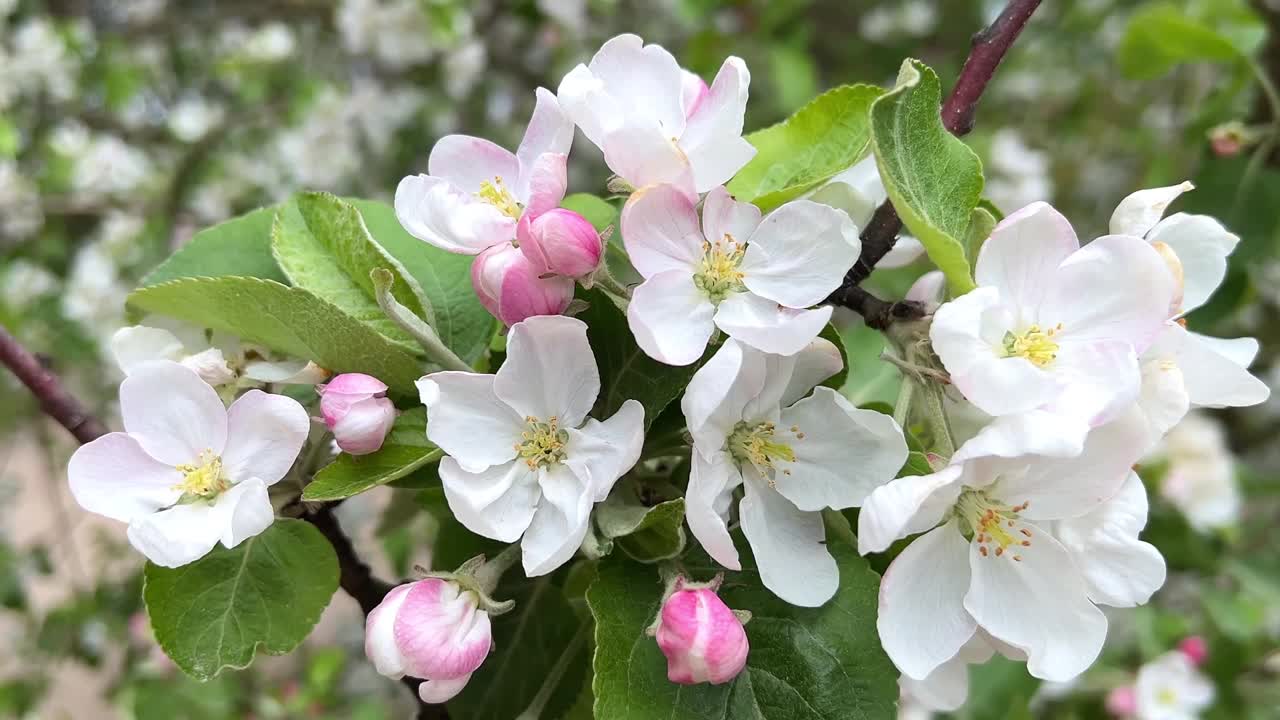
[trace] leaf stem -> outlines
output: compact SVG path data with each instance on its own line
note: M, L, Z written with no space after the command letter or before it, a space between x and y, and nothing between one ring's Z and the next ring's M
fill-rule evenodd
M429 359L447 370L470 372L474 369L454 353L443 342L433 328L395 299L391 291L393 280L392 274L384 268L376 268L369 273L374 284L377 303L389 318L418 341Z

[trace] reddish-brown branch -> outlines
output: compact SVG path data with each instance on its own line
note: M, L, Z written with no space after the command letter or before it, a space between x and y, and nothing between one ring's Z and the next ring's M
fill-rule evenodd
M955 84L940 110L944 127L959 138L972 130L978 103L1000 63L1042 0L1011 0L992 24L972 37L970 52ZM867 278L875 267L893 247L902 228L902 223L891 203L887 199L876 211L861 235L862 250L857 262L848 272L841 287L829 297L829 302L848 306L858 312L858 307L846 305L845 300L862 297L848 291Z
M107 433L107 427L65 389L57 376L44 365L39 358L28 350L4 328L0 326L0 361L27 387L40 403L44 413L56 420L82 443L87 443Z

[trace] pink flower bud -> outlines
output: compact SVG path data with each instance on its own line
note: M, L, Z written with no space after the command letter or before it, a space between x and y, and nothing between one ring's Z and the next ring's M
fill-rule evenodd
M340 374L319 389L321 396L320 408L326 425L333 433L338 446L344 451L352 455L362 455L374 452L380 448L395 419L394 404L386 396L387 386L375 377L358 373Z
M1202 665L1207 660L1208 654L1208 647L1207 642L1202 636L1194 635L1185 638L1179 643L1178 650L1183 654L1196 666Z
M603 245L599 234L587 219L580 214L563 208L556 208L543 213L532 219L526 214L516 228L521 250L527 259L544 274L553 274L574 278L586 276L597 269L603 250Z
M1134 715L1137 711L1137 697L1135 689L1131 686L1121 686L1113 689L1108 693L1105 699L1105 710L1116 717L1128 717Z
M747 636L740 620L725 604L713 589L680 589L684 582L677 579L677 589L665 602L661 611L656 636L659 647L668 660L668 677L671 682L689 685L705 682L720 684L730 681L740 673L745 665L749 647Z
M574 282L571 278L556 276L545 278L539 276L545 274L517 248L508 242L489 248L476 257L471 269L472 286L483 305L508 327L536 315L555 315L563 313L573 298Z
M490 620L486 612L478 608L479 598L474 592L462 590L457 583L436 578L429 578L395 587L368 616L366 623L365 653L380 674L397 679L405 675L423 679L418 692L425 703L447 702L464 688L473 672L482 664L492 648Z

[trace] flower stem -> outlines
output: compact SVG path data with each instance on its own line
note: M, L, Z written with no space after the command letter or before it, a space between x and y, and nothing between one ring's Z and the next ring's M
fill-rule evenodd
M507 547L496 556L486 562L475 572L473 576L477 584L486 595L492 595L505 572L513 565L520 555L520 547L518 543L513 543Z
M377 302L385 314L398 326L412 336L423 348L428 358L445 369L470 372L474 369L454 353L446 346L432 327L397 301L391 293L393 277L389 271L383 268L376 268L369 273L374 284Z
M539 720L544 709L563 677L572 659L576 656L588 637L588 629L591 623L583 623L579 628L547 675L545 681L528 707L518 716L515 720Z

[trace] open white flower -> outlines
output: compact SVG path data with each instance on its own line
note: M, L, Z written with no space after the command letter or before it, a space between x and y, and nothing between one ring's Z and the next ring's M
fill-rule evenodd
M861 553L882 551L897 539L924 532L896 557L882 579L878 625L881 641L894 663L908 676L922 680L957 654L979 629L1026 654L1031 675L1060 682L1079 674L1094 661L1103 644L1107 623L1088 582L1095 558L1087 553L1074 553L1053 536L1053 522L1085 517L1118 493L1127 477L1145 431L1144 422L1131 412L1089 434L1081 455L1067 459L1032 456L1005 458L989 454L977 437L962 447L947 466L930 475L902 477L873 491L859 514L858 542ZM1079 534L1092 538L1083 527Z
M514 154L488 140L464 135L448 135L434 145L428 160L428 173L404 177L397 188L394 203L397 217L405 229L415 237L450 252L475 255L492 246L515 240L518 221L526 215L533 217L558 206L567 189L567 156L573 140L573 126L550 91L538 88L535 109L520 145Z
M1235 472L1234 460L1220 424L1206 415L1194 412L1189 414L1168 433L1154 455L1166 461L1168 466L1160 485L1159 494L1181 511L1193 528L1202 532L1232 525L1239 521L1242 509L1242 499Z
M1046 425L1047 430L1081 441L1086 430L1108 421L1133 402L1140 388L1139 354L1146 350L1164 326L1174 285L1159 253L1139 238L1117 235L1101 237L1081 248L1068 221L1048 204L1035 203L1004 218L984 244L975 265L978 288L941 306L935 313L930 332L934 348L958 390L979 409L995 417L1045 410L1063 418L1063 423Z
M791 355L803 349L827 323L833 310L828 306L809 310L839 286L847 269L856 261L861 248L856 229L846 214L821 204L805 200L789 202L763 218L755 205L735 201L722 186L713 189L704 200L700 226L695 201L671 185L659 185L634 193L621 214L622 233L631 262L646 280L634 290L627 317L638 344L652 357L668 364L688 365L701 357L715 328L764 352Z
M1135 716L1137 720L1194 720L1214 702L1215 689L1211 680L1198 670L1194 662L1183 652L1171 651L1142 666L1139 670L1135 686L1136 711Z
M605 499L614 483L638 461L644 434L643 406L629 399L604 423L587 417L601 388L598 369L586 336L586 324L565 316L536 316L512 326L507 347L507 359L494 375L449 371L430 374L417 382L428 413L428 438L448 454L440 463L440 474L448 503L460 522L475 533L505 542L521 540L523 565L528 576L547 574L571 558L580 546L587 530L592 505Z
M308 435L310 421L304 408L292 398L250 390L227 409L215 390L190 369L162 359L137 369L120 385L120 406L125 432L112 432L77 449L68 466L71 492L82 508L129 524L128 537L132 545L156 565L179 567L206 555L218 541L230 548L266 529L274 519L267 489L289 471Z
M741 569L740 561L726 524L736 488L745 485L739 512L743 532L750 545L764 585L790 604L817 607L833 596L839 581L838 565L826 548L822 509L857 507L875 488L895 476L908 455L902 431L889 415L856 408L833 389L815 386L841 369L840 351L830 342L819 338L793 356L764 354L731 338L694 375L680 404L695 442L685 508L689 527L709 554L726 568Z
M639 36L623 33L606 42L587 65L580 64L563 78L557 93L564 110L591 142L601 149L609 169L637 188L667 182L689 193L702 193L728 181L755 155L756 149L742 137L750 75L744 62L736 57L727 57L709 89L697 76L682 69L674 57L659 45L645 45Z
M194 371L206 382L214 386L234 385L242 387L268 383L313 385L325 381L329 375L328 371L309 361L272 359L270 352L221 333L213 333L209 339L202 330L157 318L150 318L147 325L128 326L117 330L110 340L110 350L121 370L128 376L156 360L172 360Z

